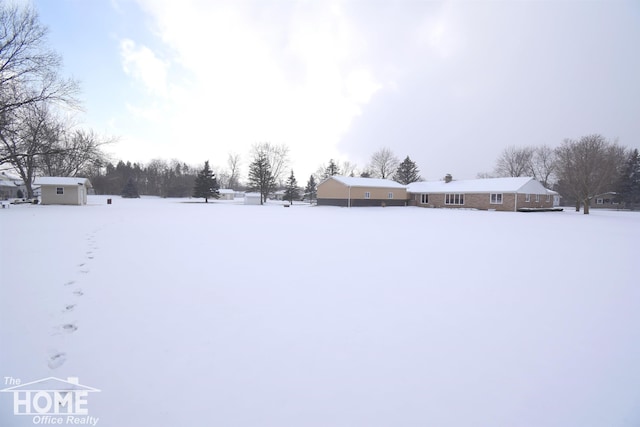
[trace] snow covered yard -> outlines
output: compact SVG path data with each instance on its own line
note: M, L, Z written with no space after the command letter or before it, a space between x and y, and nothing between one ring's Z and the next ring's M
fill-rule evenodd
M88 410L104 427L200 425L217 426L634 426L640 425L640 213L593 210L589 216L571 212L533 214L411 208L364 208L249 206L226 202L200 203L167 199L119 199L107 206L104 197L93 196L86 207L20 205L0 211L2 250L0 258L0 375L30 381L47 377L79 377L79 382L102 390L89 396ZM34 425L30 416L13 416L11 393L0 393L0 426Z

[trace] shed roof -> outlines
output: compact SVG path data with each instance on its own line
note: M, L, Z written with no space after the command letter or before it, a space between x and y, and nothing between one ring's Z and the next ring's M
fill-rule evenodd
M235 194L235 191L231 189L220 189L218 190L219 194Z
M549 194L547 189L532 177L507 177L503 178L497 178L466 180L456 180L449 182L441 181L419 182L412 183L408 185L408 192L413 193L510 193L533 194Z
M319 184L321 184L329 179L333 179L349 187L364 187L387 188L398 188L402 189L406 188L406 186L391 180L385 179L374 178L352 177L348 177L335 175L326 179Z
M87 178L79 177L40 177L35 179L34 184L35 185L84 185L87 187L92 187L91 183Z

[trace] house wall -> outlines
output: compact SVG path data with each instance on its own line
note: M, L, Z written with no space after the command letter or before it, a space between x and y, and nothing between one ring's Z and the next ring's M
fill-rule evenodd
M80 185L67 185L57 186L41 185L41 204L46 205L54 204L61 205L77 205L86 204L86 191L84 186ZM57 194L57 187L63 187L63 194Z
M421 204L421 193L411 194L411 200L416 206L425 207L448 208L468 208L485 210L512 211L522 207L533 208L548 208L553 207L553 196L547 201L546 195L540 195L540 201L535 203L535 195L530 195L530 202L526 202L526 194L517 194L517 207L514 208L516 201L516 193L502 193L502 204L490 204L490 193L464 193L464 205L449 205L445 204L445 193L428 194L428 204Z
M348 186L342 184L334 180L329 179L317 186L317 205L348 206L350 201L350 206L381 206L383 203L387 206L405 206L407 202L408 196L405 188L352 187L349 192ZM365 192L370 192L370 198L365 198ZM388 193L393 193L393 199L388 198Z

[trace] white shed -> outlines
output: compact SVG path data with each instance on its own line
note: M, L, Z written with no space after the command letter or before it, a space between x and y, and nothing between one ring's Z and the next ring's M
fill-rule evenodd
M86 205L88 190L93 187L87 178L75 177L41 177L34 180L34 185L39 185L41 189L41 204L46 205L54 204L63 205Z
M219 200L233 200L235 196L235 191L231 189L219 189Z
M250 193L245 193L244 202L245 205L260 205L261 198L261 194L256 192L248 192Z

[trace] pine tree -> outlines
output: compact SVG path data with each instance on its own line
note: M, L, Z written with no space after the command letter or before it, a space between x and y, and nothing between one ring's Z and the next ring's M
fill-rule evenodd
M250 190L259 192L261 195L261 206L267 199L268 195L275 187L275 179L272 173L267 156L263 153L259 153L249 167L249 173L248 182Z
M288 200L292 205L294 198L296 201L300 197L296 179L292 170L290 175L285 184L284 200Z
M127 182L126 186L122 189L121 196L124 198L140 198L137 187L134 182L132 177L130 177Z
M630 152L629 157L625 165L623 166L621 175L618 186L619 199L629 208L634 209L636 204L640 203L640 154L637 148Z
M330 159L329 165L326 167L323 176L324 180L325 179L331 176L338 175L340 174L340 170L336 163L335 163L333 159Z
M317 194L316 183L315 179L313 175L311 175L307 183L305 190L305 197L308 197L310 203L313 203L313 200L315 200Z
M212 198L216 199L219 198L219 187L215 176L209 166L209 161L206 161L202 170L198 172L198 174L195 180L195 185L193 191L193 197L198 198L204 198L206 203L208 203L208 199Z
M422 179L419 174L419 170L415 162L412 161L408 155L400 164L394 176L394 180L402 184L407 185L411 183L419 181Z

